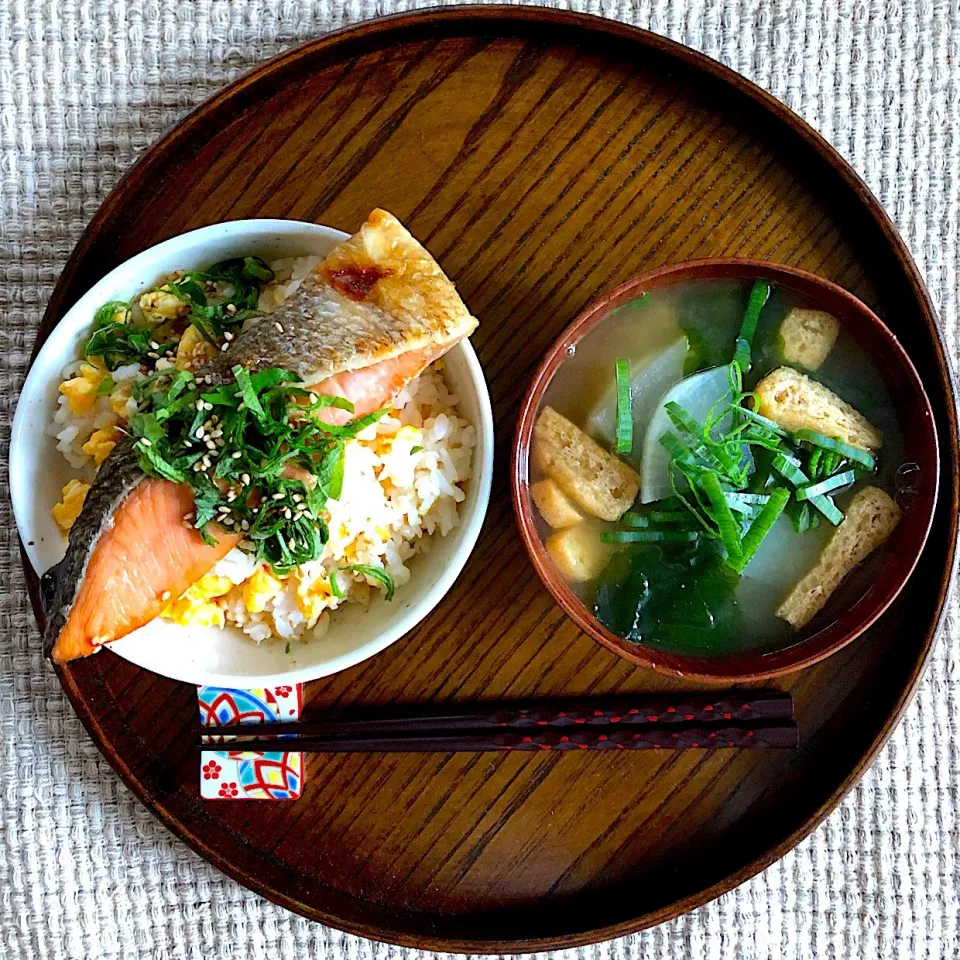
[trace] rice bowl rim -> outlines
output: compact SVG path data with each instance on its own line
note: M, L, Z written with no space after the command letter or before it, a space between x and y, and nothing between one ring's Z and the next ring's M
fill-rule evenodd
M66 543L48 514L59 496L52 500L49 456L65 461L56 449L56 440L45 429L55 409L62 368L78 359L96 308L111 299L128 298L153 285L177 269L197 269L242 251L269 259L321 255L350 234L323 225L284 219L247 219L214 224L181 234L143 251L111 270L66 312L37 353L27 373L13 421L10 445L10 495L23 553L38 576L62 556ZM418 598L413 604L379 602L364 614L369 618L375 609L383 623L371 639L330 658L318 657L306 665L283 665L275 653L272 663L257 667L253 673L232 664L230 655L199 667L182 653L156 657L155 643L140 642L157 621L108 646L111 651L140 666L176 680L216 686L252 687L309 681L336 673L371 657L414 629L440 602L453 585L474 549L486 514L492 481L494 428L489 393L480 363L469 341L462 340L445 356L447 372L454 366L459 372L458 382L447 385L459 398L460 415L476 429L471 476L464 487L465 499L458 506L459 524L444 537L432 535L433 552L444 553L442 564L429 585L422 583L421 561L426 557L416 557L406 591L418 584ZM180 636L230 632L219 628L187 628L170 623ZM236 641L237 646L250 655L249 647L283 649L283 642L255 645L249 640ZM297 646L321 649L338 627L335 615L325 639Z

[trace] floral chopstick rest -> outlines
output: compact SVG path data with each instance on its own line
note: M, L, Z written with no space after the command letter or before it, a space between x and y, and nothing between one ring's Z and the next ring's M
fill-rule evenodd
M303 756L300 752L273 751L264 753L226 750L203 750L200 755L200 798L212 800L292 800L301 797L303 783ZM302 684L248 690L203 686L197 687L201 722L206 727L226 727L230 725L299 720L302 706Z

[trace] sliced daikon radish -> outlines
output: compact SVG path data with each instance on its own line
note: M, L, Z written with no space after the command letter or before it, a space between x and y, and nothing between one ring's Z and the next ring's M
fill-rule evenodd
M639 467L641 453L640 442L647 424L655 409L657 401L667 389L681 380L687 351L686 337L681 337L637 370L631 361L631 379L630 384L631 406L634 429L633 454L623 458ZM616 435L616 384L613 366L610 371L609 390L603 395L586 422L587 433L613 447Z
M677 403L701 424L710 410L729 390L728 366L710 368L682 379L661 396L656 403L645 434L640 465L641 481L640 499L644 504L672 495L668 469L670 455L658 441L664 433L676 430L663 407L672 401Z

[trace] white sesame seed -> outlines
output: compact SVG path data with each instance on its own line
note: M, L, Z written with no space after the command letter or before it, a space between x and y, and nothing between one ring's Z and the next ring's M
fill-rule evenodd
M229 303L226 307L226 311L232 315L237 313L237 308L235 304Z
M150 347L155 350L159 350L160 346L158 342L152 340L148 343Z
M288 546L290 550L291 550L295 549L296 545L296 540L292 537L288 539Z
M215 442L216 447L221 448L225 447L226 441L220 437L216 437L214 442Z
M279 492L272 495L272 500L283 500L286 496L283 492Z
M284 516L287 520L292 519L292 510L289 508L285 508L284 511Z
M227 516L222 519L223 525L229 527L235 525L235 520L231 517Z
M275 321L274 324L275 327L280 334L284 333L284 328L282 324L278 321Z
M241 475L241 481L243 485L249 485L251 478L248 472Z
M242 452L238 450L239 451L235 451L230 455L234 459L240 459L242 456Z
M233 340L234 336L234 334L228 331L225 331L224 334L225 340L229 341L228 342Z
M301 510L294 514L293 519L294 521L298 521L303 518L304 514L302 510Z
M245 531L249 530L249 522L245 520L241 520L241 529Z
M311 404L316 404L319 400L318 394L310 392L309 397Z
M220 428L218 428L211 434L211 438L216 439L223 436L223 430Z
M205 407L203 399L198 399L195 404L197 411L203 411Z
M147 353L148 357L155 360L159 359L159 355L156 351L151 351Z
M194 472L199 472L202 468L202 464L198 461L193 464L192 468Z
M142 446L147 447L151 447L152 445L150 441L145 437L139 439L139 441Z
M293 494L292 498L295 503L300 503L303 499L302 495L298 494L294 493L296 494Z
M205 445L207 449L212 450L216 449L216 445L213 440L207 439L205 441Z
M165 602L171 599L171 591L168 590L163 592L161 596L161 602Z
M229 346L229 342L225 342L221 347L221 352L225 352L227 351Z
M204 430L202 426L198 427L194 434L197 439L203 439L204 435Z

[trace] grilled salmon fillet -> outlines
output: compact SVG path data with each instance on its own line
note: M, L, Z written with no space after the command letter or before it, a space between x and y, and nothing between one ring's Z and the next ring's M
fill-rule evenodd
M391 402L402 388L477 326L452 284L431 256L390 213L376 209L356 234L336 247L302 284L300 290L273 313L257 319L197 375L217 384L234 381L233 368L237 363L252 371L273 368L289 369L319 393L345 397L356 406L353 414L330 407L323 414L343 420L375 411ZM47 620L45 643L49 655L59 663L96 652L103 644L122 637L155 618L171 599L177 599L235 546L239 538L217 527L217 546L210 546L182 519L194 509L190 486L144 476L131 442L119 442L100 469L70 536L65 558L41 578Z

